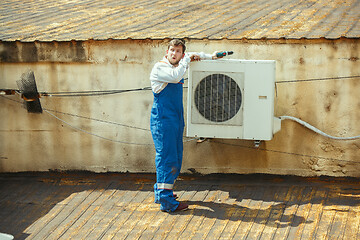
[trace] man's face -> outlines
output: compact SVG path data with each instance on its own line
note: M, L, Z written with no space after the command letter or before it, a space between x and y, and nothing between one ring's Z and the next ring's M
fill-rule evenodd
M179 62L184 56L183 49L181 45L177 46L170 46L166 53L167 53L166 56L168 60L172 65L177 66Z

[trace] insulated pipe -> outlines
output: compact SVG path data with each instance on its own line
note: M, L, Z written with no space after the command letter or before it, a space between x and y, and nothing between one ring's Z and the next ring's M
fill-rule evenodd
M295 117L289 116L280 116L279 118L282 120L291 120L296 122L304 126L317 133L321 135L332 139L341 140L354 140L358 138L360 138L360 135L351 137L335 137L327 134L318 129L311 125Z

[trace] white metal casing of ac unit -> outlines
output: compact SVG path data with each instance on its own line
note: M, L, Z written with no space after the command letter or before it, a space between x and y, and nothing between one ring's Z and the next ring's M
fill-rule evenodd
M221 138L259 140L271 140L274 133L280 130L282 121L274 116L275 69L275 61L271 60L249 60L227 59L221 59L219 60L205 60L191 63L189 68L188 75L187 124L186 135L190 137Z

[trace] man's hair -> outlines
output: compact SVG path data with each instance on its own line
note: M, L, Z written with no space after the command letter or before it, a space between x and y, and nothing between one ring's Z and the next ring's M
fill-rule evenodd
M170 47L171 46L182 46L183 50L183 53L185 53L186 48L185 44L185 40L181 39L174 39L170 41L168 45L168 50Z

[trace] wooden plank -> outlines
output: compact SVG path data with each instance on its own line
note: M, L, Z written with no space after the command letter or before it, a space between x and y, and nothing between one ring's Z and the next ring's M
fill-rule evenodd
M324 204L323 210L317 227L315 235L315 239L319 239L319 240L324 239L333 238L332 237L328 235L330 230L333 223L333 222L337 208L336 204L338 203L339 196L338 192L331 189L328 194L327 198ZM336 230L339 231L339 229Z
M347 206L347 209L338 209L336 210L333 222L327 236L330 239L343 239L344 233L345 233L345 229L347 218L349 214L349 209ZM353 239L357 239L359 238L355 238Z
M147 191L141 191L141 188L136 188L139 186L132 186L131 190L127 190L127 192L124 196L119 203L122 207L119 214L114 218L106 229L102 233L99 238L106 239L111 239L116 238L118 231L122 232L126 226L124 225L131 216L136 213L138 208L150 193Z
M72 233L70 237L74 239L87 239L87 235L93 231L98 224L113 206L114 205L111 201L111 200L114 196L117 190L119 183L116 183L112 182L108 189L106 189L103 193L91 206L94 210L95 212L88 221L85 222L81 228L77 231Z
M66 205L62 204L57 204L44 216L38 219L31 225L26 229L23 231L27 234L29 234L29 237L26 239L34 239L36 235L42 231L45 227L48 224L64 209Z
M22 184L19 184L20 181L11 180L6 179L0 180L0 189L1 187L0 196L0 207L2 202L16 202L19 195L19 192L22 191L23 187Z
M172 222L173 220L169 214L164 212L161 212L157 203L156 206L151 208L150 212L146 214L146 218L145 219L149 221L145 222L142 222L143 229L140 236L139 235L139 239L158 239L155 237L154 236L159 228L163 229L164 228L160 226L166 222ZM164 220L167 219L166 221Z
M216 220L210 230L207 232L202 233L206 238L211 239L218 239L221 235L226 227L231 218L238 209L240 207L236 204L240 198L244 196L243 193L245 186L235 186L229 187L226 185L222 184L217 187L220 192L214 201L210 203L209 208L210 209L217 214ZM194 230L191 236L197 234L197 229ZM203 220L209 216L207 214L203 214Z
M92 192L87 198L89 200L89 204L83 203L79 209L73 211L68 217L68 226L66 226L62 232L57 233L55 238L54 235L50 235L49 238L64 239L70 239L79 232L88 221L90 221L93 216L100 208L99 204L101 204L107 199L103 196L110 184L106 182L99 185Z
M127 229L131 228L131 231L126 235L121 236L122 238L127 239L139 239L145 229L145 224L148 224L152 219L154 215L152 214L147 214L151 212L153 213L159 211L158 204L154 204L154 195L153 188L152 188L147 191L148 194L146 198L143 202L138 208L137 210L138 214L133 214L129 220L127 221L131 221L129 225L125 223ZM119 237L119 232L117 234Z
M345 231L342 239L360 239L360 211L359 207L350 207L349 211L348 216L345 227Z
M246 210L245 214L234 236L235 239L241 239L246 238L252 226L254 220L258 214L263 200L262 200L264 195L267 188L265 188L262 186L256 186L256 190L254 190L254 194L249 203L248 206L245 206Z
M318 224L320 220L323 209L324 204L327 198L328 192L329 190L325 188L319 187L318 187L316 192L312 200L312 205L309 212L308 216L306 220L306 225L305 225L302 233L301 236L302 239L314 239L314 235L318 226Z
M277 197L276 193L278 190L278 188L273 186L269 186L265 191L263 198L263 202L261 204L260 209L257 216L256 217L253 221L253 223L246 237L248 239L259 239L266 225L266 223L271 213L271 211L275 204L278 199L275 198Z
M82 201L69 211L64 211L57 216L57 219L54 220L58 222L58 226L53 231L49 232L48 238L53 239L58 239L72 227L83 215L86 211L91 205L101 194L103 190L99 191L96 187L95 189L90 189L76 194L79 194ZM83 197L81 194L84 193ZM101 189L104 187L100 187Z
M232 239L236 232L246 211L246 206L248 206L251 200L254 193L255 188L251 187L243 186L239 186L240 191L236 201L234 204L234 211L230 217L219 238L220 239Z
M306 220L308 216L311 205L312 199L316 192L316 191L317 190L312 187L306 187L302 194L303 196L300 203L298 204L298 208L292 221L289 232L287 238L290 239L298 239L300 238L303 231L304 227L307 223Z
M360 204L357 199L356 190L354 189L349 189L345 190L341 188L339 189L333 189L338 196L338 201L333 202L333 206L328 206L334 210L335 210L335 215L331 227L328 232L328 237L332 239L341 239L345 236L345 232L350 233L352 232L351 227L350 229L346 229L347 222L350 220L356 222L356 218L349 219L349 216L351 216L352 207ZM352 239L358 239L355 233ZM350 237L349 235L346 237Z
M177 215L172 215L168 213L164 212L161 212L157 206L155 212L153 208L152 210L155 215L155 217L152 218L150 223L146 224L146 226L141 235L139 239L164 239L166 236L167 231L170 231L164 226L162 226L166 223L173 223L177 217ZM150 236L151 238L148 237Z
M22 232L28 225L30 223L24 221L25 218L26 220L29 213L37 214L32 216L31 217L31 222L34 217L40 217L41 211L43 210L40 205L37 199L39 199L37 195L44 197L45 193L46 195L47 188L41 187L41 184L36 181L29 181L25 179L18 179L16 181L18 185L22 186L22 190L18 191L15 196L14 202L9 203L14 207L9 207L5 210L11 209L12 212L7 214L6 216L2 217L3 221L8 225L6 232L11 233L16 236L22 236ZM37 210L37 212L33 212L33 209ZM16 232L21 232L17 235Z
M31 200L32 204L28 204L30 208L23 214L21 219L15 224L16 228L20 230L20 229L25 230L29 226L36 220L41 218L47 214L55 204L58 200L57 197L57 193L61 191L60 187L54 182L49 183L41 183L40 187L44 191L38 191L35 196L33 196ZM21 237L16 235L14 239L20 239ZM19 234L22 235L22 233Z
M226 202L228 198L229 194L229 193L225 191L221 191L218 197L213 204L213 210L216 215L215 221L211 228L206 235L206 239L218 239L221 235L225 228L230 218L234 213L236 211L237 207L236 205L228 204Z
M204 220L212 216L213 212L215 212L218 214L218 218L224 218L225 213L228 213L229 205L225 203L229 196L229 192L221 190L224 188L221 186L213 186L214 189L217 188L219 189L216 198L211 202L207 202L204 200L208 198L209 190L202 196L204 198L198 202L196 207L196 211L193 212L193 222L190 222L187 228L183 233L184 239L189 239L196 234L197 230L201 225ZM208 236L211 231L206 235ZM216 224L216 221L213 223ZM225 225L222 226L225 227ZM210 229L211 230L214 228Z
M282 217L287 202L290 198L293 188L288 186L282 186L278 188L278 192L275 195L275 204L272 206L270 214L266 222L262 232L260 236L261 239L273 239L273 237L276 231L279 226L281 217Z
M154 203L152 184L139 178L129 179L124 183L121 177L114 182L113 178L100 178L91 176L87 179L74 176L60 179L55 178L42 181L39 177L23 178L16 177L16 181L4 181L17 189L16 193L5 186L0 187L4 192L9 191L9 195L3 194L0 204L0 232L7 232L19 239L96 239L100 238L107 239L216 239L334 239L360 239L360 188L357 184L334 180L324 182L320 181L312 183L300 182L271 182L260 180L256 183L240 181L236 184L230 180L218 183L195 180L181 182L178 192L179 200L189 202L191 210L172 214L159 212L159 205ZM5 182L0 180L0 185Z
M245 187L245 193L242 197L242 199L240 203L235 205L235 209L230 218L231 221L235 221L236 223L234 227L234 229L238 230L240 225L242 224L247 212L248 212L249 208L249 206L251 206L253 200L256 195L255 186ZM211 226L205 233L206 238L211 238L211 229L216 223L216 213L214 213L214 216L212 216L215 220L213 224ZM223 233L227 234L225 233L232 227L227 224L222 230L221 234ZM237 231L235 231L231 234L236 235Z
M17 181L18 186L13 187L15 188L9 189L10 193L8 197L5 198L2 202L6 204L6 206L2 206L3 209L2 214L2 221L11 225L16 224L12 221L17 215L22 214L26 205L29 202L26 197L34 193L31 193L37 189L37 188L34 183L33 183L29 181ZM16 207L19 206L21 207Z
M61 228L61 224L68 216L72 212L84 201L91 192L92 191L83 191L81 192L72 194L66 199L61 203L57 204L46 216L36 223L40 223L37 224L32 231L33 231L29 237L29 239L44 239L59 227Z
M149 209L149 205L152 204L152 200L150 196L152 195L152 191L140 191L140 192L132 202L139 204L136 208L126 221L122 224L122 226L116 233L113 237L113 239L125 239L131 232L139 221L144 215L147 210ZM131 240L131 237L127 238Z
M25 230L26 233L30 234L29 239L33 237L40 231L62 211L67 204L71 201L72 201L75 196L74 192L81 191L85 188L81 185L61 186L57 184L56 186L58 186L58 190L52 195L48 196L48 206L52 207L45 215L38 219Z
M193 207L189 215L194 215L199 216L197 224L197 231L191 231L192 239L199 239L204 238L210 230L216 219L216 210L215 204L221 193L221 192L216 185L208 186L208 192L206 192L202 195L198 195L194 198ZM169 239L176 236L176 232L172 231L172 235L169 235ZM196 201L198 198L206 197L200 201Z
M360 239L360 201L359 203L360 197L360 190L352 188L347 191L343 193L343 198L344 204L349 207L348 214L345 225L344 229L343 238L341 239Z
M203 218L203 214L199 211L201 208L200 204L204 201L209 192L209 186L207 185L201 185L195 192L187 191L191 193L181 198L183 199L188 198L185 202L189 204L189 206L190 210L183 214L191 215L191 217L188 221L187 225L179 232L178 237L181 239L190 239L191 234L195 231L197 230L197 228L201 223ZM161 226L165 229L167 228L170 230L173 228L178 228L182 227L178 225L173 226L170 224L165 224L168 226ZM160 231L158 231L156 237L160 237ZM164 233L163 235L170 231L163 231Z
M170 230L172 225L176 218L176 215L172 215L168 213L160 212L160 204L153 204L150 212L146 214L145 219L148 219L148 222L142 222L143 227L143 231L139 237L139 239L158 239L162 237L167 235L165 234ZM181 190L178 190L179 184L178 182L177 187L174 189L179 198L178 201L187 201L191 197L192 185L181 185Z
M211 209L211 210L215 210L210 206L210 203L205 202L206 199L211 191L211 186L206 185L202 185L191 199L190 205L191 207L191 213L192 217L185 228L183 230L178 236L182 239L191 239L191 238L195 233L196 232L206 216L207 211Z
M198 200L203 200L204 194L199 193L199 189L201 193L204 189L204 185L194 185L192 184L188 186L187 190L183 193L181 197L181 201L187 202L189 205L189 210L181 212L168 213L169 215L167 219L159 226L153 239L162 239L166 236L167 239L174 239L178 237L186 228L191 220L193 216L194 211L196 211L196 205L198 202Z
M116 233L118 225L116 224L122 224L132 212L126 209L127 207L132 208L131 204L131 200L138 194L138 191L132 191L126 190L134 187L131 183L127 183L122 188L118 190L114 193L112 198L108 202L107 200L108 207L104 208L101 212L98 217L102 217L97 223L94 227L91 232L86 235L86 239L99 239L103 237L107 234L108 236Z
M22 204L18 203L16 204L12 204L7 207L13 211L7 215L3 221L0 228L0 232L2 232L14 235L14 236L17 235L18 230L16 226L16 222L21 220L21 218L28 209L30 207L26 204Z
M290 196L288 201L286 202L284 211L277 229L274 235L274 239L277 239L287 237L288 233L290 229L290 225L292 224L293 218L295 215L298 208L299 201L301 200L303 191L304 191L305 187L299 186L293 188Z

